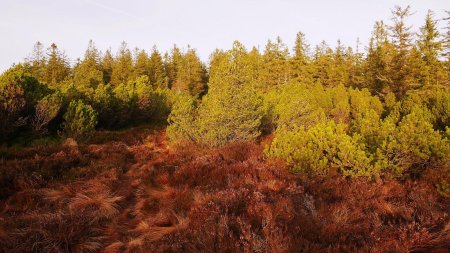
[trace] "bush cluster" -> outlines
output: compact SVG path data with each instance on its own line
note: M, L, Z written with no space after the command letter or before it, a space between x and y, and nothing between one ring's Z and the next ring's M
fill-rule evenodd
M278 92L279 99L274 99L275 117L277 127L274 141L266 151L267 156L283 158L293 167L294 171L303 171L327 174L330 168L337 168L342 174L352 176L381 177L399 177L407 173L414 173L433 164L444 162L450 156L450 141L441 124L447 120L445 110L436 110L449 105L442 102L449 95L447 90L435 90L435 96L440 100L424 96L428 90L417 90L409 92L402 100L392 102L393 98L388 93L383 104L377 96L373 96L366 90L361 90L350 88L313 88L297 88L300 90L297 97L289 92L293 89ZM330 103L319 104L314 99L314 92L319 92L319 96ZM302 109L292 111L300 102ZM286 103L282 101L286 96L290 96ZM308 94L308 99L302 99L303 94Z

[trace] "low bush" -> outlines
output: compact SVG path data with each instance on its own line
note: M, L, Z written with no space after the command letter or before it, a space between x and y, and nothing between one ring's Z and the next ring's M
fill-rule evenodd
M70 103L66 112L64 115L64 122L62 126L62 135L68 137L74 138L78 140L86 140L90 138L95 131L95 127L97 123L97 114L91 106L86 104L81 100L77 100Z

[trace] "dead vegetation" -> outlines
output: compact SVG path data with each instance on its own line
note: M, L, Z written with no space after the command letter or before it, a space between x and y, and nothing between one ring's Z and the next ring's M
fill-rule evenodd
M314 178L291 174L282 162L264 159L261 145L253 143L238 143L215 149L203 149L188 144L180 148L167 147L163 132L135 130L112 137L113 133L107 133L108 137L97 137L92 144L28 149L7 154L0 162L1 180L0 223L0 252L238 252L448 252L450 245L450 201L438 194L431 176L416 180L376 182L369 182L363 179L347 179L338 175L325 178Z

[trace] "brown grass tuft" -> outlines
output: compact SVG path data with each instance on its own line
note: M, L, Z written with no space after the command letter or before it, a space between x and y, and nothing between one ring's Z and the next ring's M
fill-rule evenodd
M445 169L431 168L421 179L398 181L370 182L364 179L348 179L338 175L327 177L309 177L291 174L283 162L265 159L261 154L264 144L270 142L270 137L263 139L261 143L234 143L221 148L207 149L190 144L167 148L163 133L137 128L117 133L106 132L96 136L91 144L79 144L76 152L60 146L30 149L15 153L11 151L0 163L1 181L0 190L0 252L102 252L107 253L140 252L441 252L447 252L450 245L450 201L438 194L435 184Z

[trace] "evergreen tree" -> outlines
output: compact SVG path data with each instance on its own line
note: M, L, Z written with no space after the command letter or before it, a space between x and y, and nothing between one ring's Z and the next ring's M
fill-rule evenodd
M156 48L157 47L153 47L152 53L149 60L149 74L150 82L154 88L158 88L162 89L164 88L168 88L168 81L166 73L164 67L163 59L162 59L161 55Z
M151 69L150 60L148 54L143 50L139 50L136 56L133 74L133 78L137 78L144 75L151 77Z
M332 79L335 79L333 71L334 65L334 54L332 49L328 45L324 40L320 44L315 47L313 63L312 70L314 80L317 81L326 87L332 87L338 84Z
M400 96L404 95L408 88L408 86L414 84L414 80L412 80L410 61L410 50L412 45L411 42L413 38L413 33L410 31L412 26L407 26L406 19L411 15L410 6L403 8L396 6L392 11L392 18L393 24L390 29L392 41L395 49L392 61L392 68L390 73L393 83L392 90Z
M103 74L103 81L105 84L109 84L111 81L112 72L114 63L114 59L112 55L110 50L108 49L103 56L103 57L101 60L101 66Z
M88 97L91 98L97 86L104 81L102 69L100 62L100 53L97 49L91 39L89 43L83 59L74 69L74 81L76 85L78 90L83 93Z
M447 21L446 30L445 34L444 34L442 43L443 45L443 51L442 56L444 57L445 61L445 68L447 72L447 77L445 82L447 86L450 86L450 11L446 11L447 15L449 16L444 19Z
M360 50L360 41L358 37L356 44L356 52L352 54L352 48L350 47L348 48L349 58L348 60L350 65L349 74L349 86L353 87L357 87L361 88L366 87L365 79L364 66L364 55Z
M276 86L286 83L290 80L289 65L288 59L289 57L289 52L287 47L282 41L280 37L277 37L276 42L269 40L265 48L263 59L263 67L261 75L262 89L264 90L268 90Z
M188 51L182 57L179 65L175 82L172 87L172 89L178 92L182 92L187 93L195 97L201 97L205 93L207 88L206 84L206 80L207 74L206 69L198 57L196 52L194 49L188 48Z
M209 86L220 88L229 85L239 86L242 85L246 85L254 87L257 85L258 75L258 70L259 54L257 51L253 51L251 55L247 52L245 48L239 41L235 41L232 48L229 51L225 52L217 50L211 55Z
M438 59L442 52L442 43L439 39L440 35L437 28L437 21L433 19L433 12L429 10L426 17L424 25L420 28L420 32L419 36L418 45L421 55L423 62L423 67L421 75L422 77L422 83L426 85L434 85L439 84L443 77L443 73L439 59Z
M69 76L70 72L70 67L67 59L63 52L60 51L54 42L47 50L47 55L48 59L45 68L45 73L43 79L43 81L51 87L57 87L57 85Z
M168 85L170 89L174 89L175 88L175 84L177 80L178 73L180 69L182 62L183 55L182 54L179 48L175 45L171 51L171 53L170 58L167 54L166 60L166 64L165 62L168 81L169 81Z
M122 83L127 83L127 82L132 74L133 68L133 61L132 56L130 51L127 47L127 44L123 41L118 52L114 60L114 65L113 63L112 68L111 83L116 86Z
M389 93L391 87L394 82L390 76L391 70L391 65L393 53L393 48L392 44L388 41L388 33L387 28L383 21L377 21L374 26L374 29L371 36L368 49L368 53L365 64L366 80L368 86L373 92L378 93L385 94Z
M34 44L32 55L26 60L30 63L31 67L31 74L35 77L40 81L43 81L44 75L45 77L46 59L46 55L44 49L44 47L42 43L38 41Z
M292 79L298 81L304 82L310 75L308 69L308 65L310 62L309 49L309 45L306 41L305 36L302 32L298 32L296 36L295 44L293 50L294 55L291 59L291 71Z
M80 140L86 140L90 138L95 131L95 127L97 123L97 114L93 108L89 105L85 104L82 100L78 100L70 102L69 106L66 113L64 115L64 122L62 126L63 130L62 135Z

